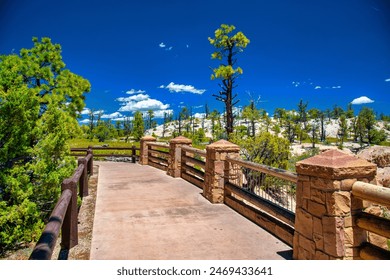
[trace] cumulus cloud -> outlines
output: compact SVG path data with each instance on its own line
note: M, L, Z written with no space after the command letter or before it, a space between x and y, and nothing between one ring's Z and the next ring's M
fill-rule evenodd
M149 97L149 95L140 93L142 94L133 95L128 97L122 97L115 99L118 101L123 103L132 102L136 102L148 99Z
M315 89L318 90L316 89L321 89L321 86L315 86L314 90Z
M205 118L206 114L204 113L195 113L193 116L196 118L202 119Z
M79 122L79 123L84 124L88 124L90 122L89 119L84 119L80 121Z
M115 99L121 103L121 107L119 108L118 112L131 112L133 113L137 111L142 111L140 112L145 113L149 110L153 110L155 118L161 118L164 116L164 112L170 112L173 110L169 110L170 104L164 104L160 101L156 99L150 98L149 94L139 94L126 97L122 97Z
M164 118L164 114L166 113L169 114L173 114L173 110L172 109L169 109L165 110L160 110L154 111L154 117L157 118Z
M372 103L375 101L365 96L360 96L362 97L356 98L351 102L351 104L356 105L371 103Z
M332 86L332 89L340 89L342 87L340 86Z
M143 90L138 90L132 89L128 91L126 91L126 93L131 95L136 94L142 94L146 92Z
M170 105L166 104L164 104L160 101L155 99L148 98L150 99L143 100L136 102L130 102L120 108L120 111L140 111L157 110L161 110L168 109Z
M114 119L121 118L122 116L122 114L118 112L115 112L111 114L104 114L100 117L103 119Z
M86 107L79 113L82 115L87 115L90 111L90 109Z
M166 86L160 86L160 88L165 88L169 90L171 92L176 92L178 93L183 92L187 92L197 94L202 94L207 90L203 89L196 89L194 86L190 85L188 85L176 84L172 82Z
M159 45L160 48L165 48L166 46L162 41Z
M385 78L385 82L390 82L390 78L386 79Z

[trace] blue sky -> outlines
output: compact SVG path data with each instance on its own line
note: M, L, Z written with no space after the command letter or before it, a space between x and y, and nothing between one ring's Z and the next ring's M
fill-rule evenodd
M214 35L214 31L223 23L236 25L236 31L242 31L251 41L245 51L238 56L238 65L243 68L244 74L238 78L236 91L240 100L239 106L247 105L251 99L260 100L257 107L266 109L271 115L276 107L295 109L300 99L309 102L309 108L331 109L336 104L344 108L352 101L357 112L363 106L371 107L378 113L390 114L390 0L262 0L218 1L208 0L186 1L160 0L122 1L116 0L106 1L0 0L0 53L7 54L32 47L31 37L50 37L53 42L61 44L63 51L63 58L67 68L89 80L92 86L91 92L86 95L86 107L95 110L104 110L105 117L119 118L131 114L136 110L156 109L156 115L162 115L164 110L173 110L176 114L182 106L192 106L193 112L203 113L205 103L212 109L223 111L223 104L212 97L219 89L217 81L210 80L211 67L218 67L218 61L210 60L213 49L207 38Z

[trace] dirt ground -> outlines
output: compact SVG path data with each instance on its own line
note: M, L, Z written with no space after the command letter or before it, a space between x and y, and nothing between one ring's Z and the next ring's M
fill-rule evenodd
M89 260L92 237L93 223L94 219L98 174L98 166L94 166L94 175L89 178L89 195L83 199L81 207L80 207L78 216L79 222L79 244L68 251L64 250L61 250L60 243L60 238L58 238L56 246L52 256L52 260L58 259L65 260ZM11 252L1 259L5 260L27 260L29 257L33 249L35 244L31 244L29 247L13 252Z

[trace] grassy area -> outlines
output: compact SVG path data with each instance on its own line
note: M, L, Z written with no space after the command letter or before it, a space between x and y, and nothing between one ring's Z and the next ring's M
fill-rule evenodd
M108 145L108 147L132 147L133 145L139 148L140 144L139 142L131 142L125 143L124 141L114 140L109 140L102 142L100 142L96 139L91 140L82 138L83 139L72 139L70 142L70 147L73 148L86 148L90 146L99 146Z
M82 138L80 139L72 139L70 142L70 147L73 148L86 148L90 146L95 147L101 147L104 145L110 148L131 148L133 145L137 148L141 147L139 142L129 142L127 143L123 141L115 140L109 140L102 142L100 142L96 139L90 140L92 139L86 139ZM114 154L115 155L131 155L133 151L129 150L94 150L93 153L94 153L94 157L98 157L100 155ZM84 154L81 152L77 152L77 154ZM139 151L136 151L137 156L139 153Z

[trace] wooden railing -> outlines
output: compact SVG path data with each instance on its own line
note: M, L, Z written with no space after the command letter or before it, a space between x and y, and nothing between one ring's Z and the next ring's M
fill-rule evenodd
M235 158L227 157L226 160L229 165L229 169L225 170L225 187L224 202L235 210L259 225L268 230L280 238L289 245L293 244L294 227L295 219L295 193L297 178L296 174L288 171L250 162ZM279 233L284 232L284 234Z
M91 150L88 150L86 158L78 158L78 166L72 177L66 179L62 182L61 189L61 195L49 218L49 219L41 235L30 256L29 260L50 260L57 242L58 237L61 230L61 247L64 249L70 249L78 244L78 211L77 200L78 196L77 191L77 185L79 189L79 196L82 198L88 195L88 174L93 175L93 155Z
M98 151L100 152L94 152L94 156L95 158L104 157L120 157L131 158L132 163L135 163L139 157L139 151L140 149L133 145L132 147L95 147L91 146L87 148L71 148L71 155L77 157L85 156L85 155L88 150L89 149L93 151ZM106 151L131 151L131 153L124 154L118 153L109 153ZM105 151L105 153L101 152L100 151Z
M382 206L383 207L390 207L390 189L358 181L352 185L352 195L356 199L368 201ZM390 239L390 220L385 218L364 212L358 214L356 221L356 225L360 228L369 232L376 234L385 238ZM365 241L360 248L359 254L362 259L371 260L390 259L390 251L379 247Z
M181 149L181 177L186 180L195 185L203 189L205 176L206 160L206 151L194 148L187 146L183 146Z
M148 149L148 163L149 165L167 172L168 165L169 151L169 145L164 143L153 142L149 142L147 143Z

